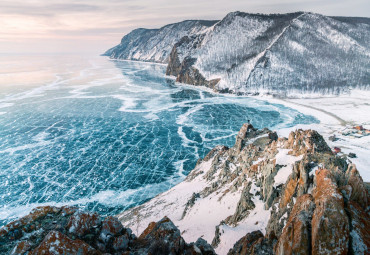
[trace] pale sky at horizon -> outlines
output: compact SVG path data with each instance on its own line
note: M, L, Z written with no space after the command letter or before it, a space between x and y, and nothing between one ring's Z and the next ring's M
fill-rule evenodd
M232 11L241 11L253 13L283 13L299 11L309 11L331 16L349 16L370 17L369 0L325 0L321 1L315 0L284 0L280 1L268 0L216 0L210 1L188 0L109 0L105 1L97 0L8 0L0 0L0 53L58 53L77 52L99 54L111 47L118 44L123 35L138 27L153 28L158 28L164 25L188 19L221 19L228 13Z

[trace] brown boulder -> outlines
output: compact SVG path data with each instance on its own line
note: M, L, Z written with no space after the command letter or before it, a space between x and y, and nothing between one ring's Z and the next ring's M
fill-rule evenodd
M102 223L102 225L101 232L105 234L109 234L113 236L119 234L124 228L122 224L117 218L112 216L107 216Z
M66 227L69 233L75 235L79 237L81 237L89 233L101 223L101 221L100 216L96 213L91 213L79 211L72 215Z
M6 227L2 228L0 232L0 237L4 236L10 232L23 227L31 223L44 217L49 214L55 214L60 212L60 208L55 207L51 206L43 206L41 207L37 207L32 210L29 214L21 218L6 225Z
M261 231L254 231L250 233L249 233L243 237L234 244L233 248L229 250L228 255L244 255L255 254L253 251L253 247L259 239L264 237Z
M150 244L149 251L155 250L162 251L168 251L172 254L180 254L184 252L187 248L186 244L183 238L182 238L179 230L173 223L169 218L165 217L158 222L154 224L150 223L148 227L139 238L139 241L144 241Z
M41 255L45 254L50 255L70 255L74 254L89 255L102 254L86 243L80 240L73 240L69 238L65 235L57 231L50 231L44 239L37 248L30 252L30 255Z
M14 248L11 253L11 255L14 255L27 254L25 253L31 249L31 245L28 241L24 240L17 243L17 244Z

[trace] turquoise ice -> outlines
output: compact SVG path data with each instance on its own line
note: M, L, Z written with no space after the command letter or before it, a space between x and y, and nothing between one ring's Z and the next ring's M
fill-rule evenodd
M103 57L89 58L60 56L56 57L1 58L0 64L13 63L12 70L1 72L2 78L13 76L0 84L0 226L27 213L34 207L47 204L62 205L78 205L105 215L114 214L145 201L179 183L194 167L197 160L218 144L232 146L237 132L248 119L257 128L267 127L273 129L317 122L313 117L304 115L292 109L253 98L214 94L195 87L178 85L171 79L164 76L166 66L146 63L119 61L110 61Z

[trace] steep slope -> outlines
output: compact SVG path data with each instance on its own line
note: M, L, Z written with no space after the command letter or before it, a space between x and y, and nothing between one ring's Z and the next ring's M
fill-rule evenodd
M368 231L370 219L367 211L369 198L366 188L354 165L350 164L345 158L334 155L320 134L311 130L298 130L290 134L288 138L278 138L276 134L266 129L257 131L250 124L245 124L240 131L232 148L221 146L214 148L204 159L199 161L196 167L182 183L142 205L122 213L119 217L123 224L138 232L142 231L153 220L168 216L180 230L186 242L194 241L200 236L213 245L218 254L282 254L345 254L350 251L357 255L369 248L369 235Z
M169 55L174 44L182 37L189 34L195 34L213 25L216 21L188 20L181 22L167 25L159 29L148 29L140 28L133 31L123 37L120 44L108 50L108 51L103 54L112 58L116 59L137 60L163 63L167 63Z
M351 87L369 88L370 74L370 18L354 18L326 17L322 15L310 13L296 13L277 15L260 15L235 12L229 14L221 21L202 33L187 36L174 45L166 74L176 76L178 82L207 86L219 91L226 92L251 94L256 93L273 93L283 95L291 95L303 93L334 93L346 92Z

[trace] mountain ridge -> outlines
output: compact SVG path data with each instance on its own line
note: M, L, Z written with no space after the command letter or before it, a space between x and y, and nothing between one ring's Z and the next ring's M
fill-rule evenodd
M154 61L168 64L166 75L176 76L177 82L208 87L216 91L222 92L251 95L256 94L273 94L281 96L291 96L305 94L334 94L347 93L353 88L370 89L370 70L370 18L356 17L343 17L335 16L331 17L309 12L298 12L283 14L254 14L237 11L227 14L221 21L212 21L205 26L188 26L169 40L168 36L162 38L166 40L166 48L161 48L161 57ZM133 57L116 48L120 54L110 54L110 58L152 61L146 54ZM174 24L182 27L182 22ZM158 36L152 33L153 38ZM124 39L120 45L124 45Z

